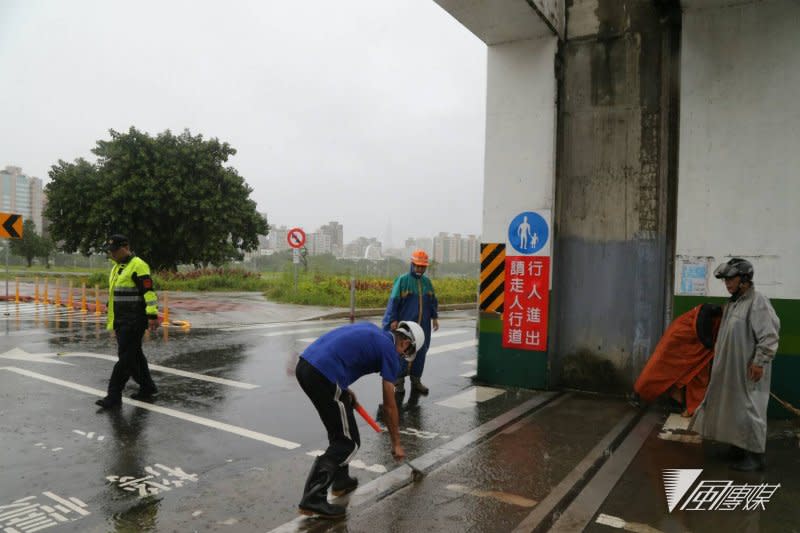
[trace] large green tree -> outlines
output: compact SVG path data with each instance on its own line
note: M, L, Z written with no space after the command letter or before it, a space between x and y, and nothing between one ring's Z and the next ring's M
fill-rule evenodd
M10 239L10 251L15 255L25 258L29 268L34 258L40 256L42 250L45 245L41 236L37 235L35 222L27 218L23 223L23 233L21 239Z
M234 168L225 164L237 150L214 138L205 141L201 135L193 136L187 131L175 137L169 130L154 137L131 127L126 134L110 130L110 140L100 140L92 151L98 158L96 165L79 158L73 163L60 161L48 172L51 180L46 187L48 203L44 214L51 222L50 233L64 251L88 254L99 251L106 236L113 233L123 233L131 239L132 247L156 269L175 269L178 264L219 265L257 247L259 235L266 235L269 229L266 219L256 211L256 203L249 198L252 190Z

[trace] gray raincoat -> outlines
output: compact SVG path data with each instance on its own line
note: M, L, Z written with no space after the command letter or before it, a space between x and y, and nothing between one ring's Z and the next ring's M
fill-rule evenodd
M728 303L725 307L716 343L710 381L705 397L692 418L689 429L697 432L704 438L731 444L752 452L761 453L765 451L767 424L767 407L769 399L771 378L771 364L778 347L780 322L768 298L751 288L736 300ZM763 367L763 377L757 382L750 380L747 373L748 365L752 362Z

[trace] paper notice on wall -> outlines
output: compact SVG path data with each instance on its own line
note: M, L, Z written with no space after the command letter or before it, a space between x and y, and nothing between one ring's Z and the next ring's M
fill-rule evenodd
M680 278L679 294L684 295L693 295L704 296L708 294L708 261L704 259L702 260L684 260L681 265Z

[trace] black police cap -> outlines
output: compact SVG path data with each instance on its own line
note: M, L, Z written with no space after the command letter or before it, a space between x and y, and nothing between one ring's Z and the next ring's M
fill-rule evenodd
M120 234L114 234L109 237L106 241L105 248L109 251L115 251L120 248L124 246L128 246L129 242L128 238L124 235Z

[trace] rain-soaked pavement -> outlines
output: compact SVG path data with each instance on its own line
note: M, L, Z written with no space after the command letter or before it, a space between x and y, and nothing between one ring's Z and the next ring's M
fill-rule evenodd
M26 533L42 530L63 531L542 531L547 530L712 531L726 526L751 531L794 531L800 522L795 502L800 468L796 438L770 439L770 469L761 476L735 476L713 457L711 447L680 441L682 433L659 433L667 415L656 411L640 412L618 398L570 392L563 393L480 386L472 381L476 363L475 314L468 311L444 313L426 365L425 380L432 390L428 397L404 396L401 417L402 439L410 460L426 474L416 479L408 466L393 461L387 439L360 423L362 445L350 470L362 482L355 493L342 499L350 507L347 519L334 523L298 517L296 507L313 457L327 446L325 436L315 411L292 376L297 354L314 338L347 320L303 320L338 310L272 304L248 294L206 295L170 294L172 320L190 320L192 328L169 327L146 339L144 348L161 392L152 404L127 399L120 411L99 411L92 402L104 392L115 356L115 342L101 324L102 317L30 303L9 305L0 322L0 435L3 451L0 484L0 531ZM763 511L740 512L668 510L661 475L665 468L704 469L699 480L731 480L739 484L782 484ZM380 421L380 377L365 376L353 386L359 399ZM131 382L125 396L137 389Z

